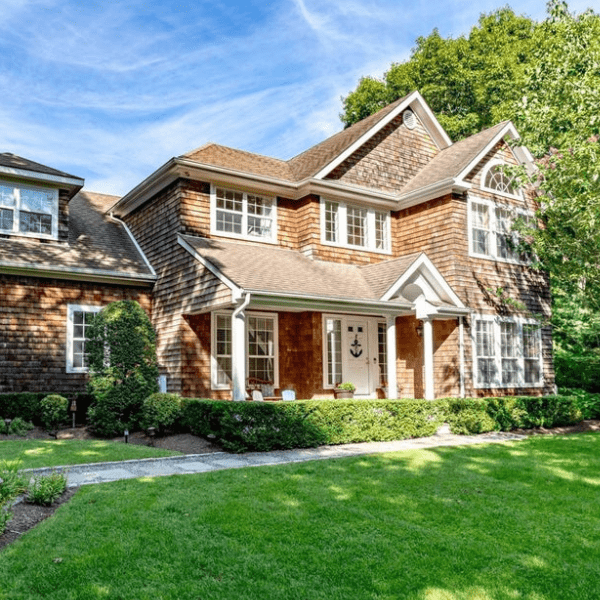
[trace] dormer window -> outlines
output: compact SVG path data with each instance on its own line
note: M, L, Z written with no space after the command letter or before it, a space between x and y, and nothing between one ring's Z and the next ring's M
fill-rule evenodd
M0 233L26 236L31 237L56 239L58 234L58 191L54 189L48 189L5 183L1 183L0 188Z
M276 205L273 198L245 192L211 186L211 211L212 219L211 232L216 235L272 242L276 242Z
M514 178L507 173L505 169L508 165L498 161L494 161L487 165L482 174L482 188L496 194L508 196L515 198L522 198L521 190L517 186Z

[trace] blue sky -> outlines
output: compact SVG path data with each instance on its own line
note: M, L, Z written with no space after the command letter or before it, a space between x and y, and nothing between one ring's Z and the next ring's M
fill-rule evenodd
M172 156L179 155L210 141L286 160L341 129L341 97L353 89L362 75L382 76L391 63L407 60L416 38L438 28L442 36L467 34L482 12L489 12L505 4L494 0L425 2L382 0L329 0L217 1L133 0L126 2L27 0L0 0L0 152L11 152L85 178L87 190L123 195ZM516 12L540 20L546 15L544 0L527 0L511 5ZM599 0L571 0L569 7L578 12Z

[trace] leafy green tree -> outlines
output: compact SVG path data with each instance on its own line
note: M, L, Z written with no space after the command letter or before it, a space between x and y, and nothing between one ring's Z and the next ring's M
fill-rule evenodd
M136 301L125 300L112 303L103 309L95 316L89 329L90 340L85 347L89 354L90 376L89 390L95 401L88 411L88 418L91 428L100 435L110 436L122 434L125 428L133 429L138 425L140 412L144 399L158 391L158 369L157 365L155 333L148 317L140 305Z
M536 157L541 228L529 232L534 250L542 265L550 274L555 297L554 313L557 380L562 384L576 379L589 390L600 390L600 108L600 16L590 11L577 15L570 13L565 2L553 0L548 5L550 16L535 32L538 39L533 54L533 59L522 89L523 97L514 118L524 142Z
M415 90L420 91L452 139L458 139L468 136L511 116L511 109L521 97L520 86L525 76L525 68L529 63L537 24L529 18L517 16L510 8L506 7L482 16L466 37L444 39L436 29L428 37L418 37L409 61L392 64L382 80L367 77L362 79L356 89L343 99L344 111L340 118L347 127L393 101Z

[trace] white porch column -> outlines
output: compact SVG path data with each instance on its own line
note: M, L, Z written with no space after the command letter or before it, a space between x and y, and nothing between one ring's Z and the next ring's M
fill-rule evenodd
M251 295L247 294L243 302L232 314L232 321L231 325L232 335L232 400L237 401L244 401L246 398L246 316L245 309L249 303Z
M429 318L425 318L423 321L423 339L424 361L424 374L425 384L424 397L428 400L433 400L435 396L434 385L434 367L433 344L433 320Z
M397 384L397 375L396 330L396 316L386 316L386 343L387 365L388 399L395 399L398 397Z
M460 315L459 320L459 345L460 367L460 397L463 398L465 397L465 366L464 343L464 317Z

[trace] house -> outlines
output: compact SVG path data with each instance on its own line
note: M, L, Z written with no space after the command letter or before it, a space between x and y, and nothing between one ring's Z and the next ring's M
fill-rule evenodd
M169 390L187 396L242 400L251 382L266 384L276 396L289 387L300 398L332 397L337 382L353 381L358 397L435 397L549 393L554 387L550 329L538 321L550 315L550 294L547 276L530 268L530 258L517 250L511 225L515 218L533 218L534 190L516 188L503 166L531 164L528 152L516 144L518 133L508 121L453 144L421 96L414 92L286 162L210 143L166 162L121 199L82 191L83 180L6 154L0 160L0 326L1 330L0 390L74 390L85 381L85 323L89 315L116 298L135 298L148 312L156 329L159 364ZM34 192L45 194L41 208L29 200Z

